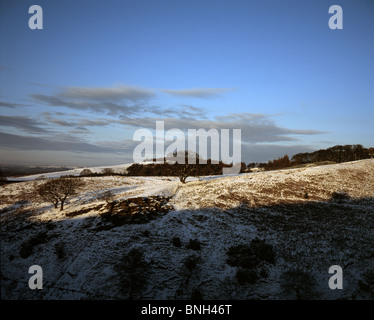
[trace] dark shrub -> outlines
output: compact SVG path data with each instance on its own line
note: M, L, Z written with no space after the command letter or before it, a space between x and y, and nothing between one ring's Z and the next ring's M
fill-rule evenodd
M191 300L203 300L203 298L201 292L200 293L199 289L195 288L192 292L190 299Z
M272 246L269 244L265 243L265 241L257 238L251 241L250 248L254 255L259 259L270 263L273 264L275 263L275 255Z
M190 239L190 240L187 246L187 249L198 250L202 249L201 248L201 246L199 240L195 239Z
M230 266L235 267L242 266L243 264L247 264L248 261L246 261L251 255L250 251L248 246L244 244L238 244L240 245L230 247L227 251L227 253L228 257L226 261Z
M147 283L147 275L149 268L149 266L144 259L144 253L143 249L137 248L132 248L128 253L123 255L119 262L115 267L116 272L117 270L121 294L127 295L127 299L133 299L141 297L141 294Z
M316 283L314 277L310 273L297 269L291 269L282 273L280 278L281 282L281 286L286 294L294 294L297 300L307 299L311 299L315 296L314 288Z
M370 270L362 274L362 280L359 280L359 286L361 290L370 293L374 298L374 271Z
M33 252L33 246L30 244L26 242L25 242L21 244L20 252L19 252L21 257L25 259L26 258L30 256Z
M150 236L150 234L149 230L144 230L142 233L143 236L148 237Z
M60 243L55 244L55 252L57 255L58 259L64 259L66 255L65 251L65 247L63 242L58 242Z
M56 224L52 222L50 222L46 224L47 231L48 230L52 230L56 228Z
M229 265L234 267L238 267L255 271L257 267L261 264L261 262L275 263L275 256L271 245L265 243L265 241L257 238L251 241L250 245L242 244L230 247L227 252L228 257L226 261ZM268 276L264 268L261 276L265 278ZM238 276L242 279L243 277L243 270L241 270Z
M348 193L347 193L343 191L335 191L337 192L333 192L331 196L331 200L336 202L341 203L341 202L349 200L351 198Z
M260 272L260 276L263 278L268 278L269 275L266 269L262 268Z
M179 237L174 237L172 240L173 245L176 247L181 247L181 241Z
M244 283L253 284L257 281L258 277L256 271L252 269L249 269L239 268L236 273L236 278L239 283L239 284L243 285Z
M33 252L33 248L37 245L42 244L47 242L47 233L45 232L41 232L36 235L37 236L32 237L26 241L21 244L20 252L19 252L21 257L24 258L26 258L30 256Z
M190 272L194 269L195 269L200 259L199 257L194 255L190 255L185 259L184 264L186 267Z
M253 254L253 252L248 245L239 245L235 246L231 246L227 252L228 257L227 259L227 263L231 266L239 266L245 268L249 268L257 266L259 262L258 258Z

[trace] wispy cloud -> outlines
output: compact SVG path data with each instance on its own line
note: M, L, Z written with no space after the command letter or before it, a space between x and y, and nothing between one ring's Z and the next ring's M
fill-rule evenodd
M61 93L62 97L77 99L97 101L121 101L125 100L129 101L136 102L140 100L147 100L155 96L155 94L152 90L143 88L123 85L120 85L115 87L73 87L73 86L64 88Z
M183 89L179 90L169 89L161 89L159 90L163 92L174 96L185 97L189 97L205 99L211 98L219 96L224 93L229 92L234 90L235 89L227 88L193 88L191 89Z
M165 117L179 118L192 120L201 119L205 119L207 118L207 114L203 109L188 105L182 105L172 108L168 108L152 107L148 109L148 113L149 113L157 115L161 115Z
M27 106L29 105L22 104L12 103L8 102L0 101L0 107L4 107L11 108L22 107Z
M111 115L115 115L122 114L131 115L146 111L144 106L151 98L155 97L155 93L150 89L148 89L123 85L112 87L76 87L72 86L60 88L60 90L51 94L32 94L31 97L38 102L41 102L50 106L65 107L78 110L88 110L88 111L104 113Z
M216 116L213 120L205 119L192 121L186 118L175 118L147 117L140 119L122 119L117 121L117 123L137 128L147 128L154 129L155 127L156 121L164 121L165 130L176 128L186 131L189 129L199 129L201 128L206 130L213 129L221 130L222 129L241 129L242 133L242 141L249 143L266 143L286 141L298 141L297 135L314 135L326 133L318 130L294 129L289 129L277 126L271 116L262 114L240 113L238 114L231 114L227 116Z
M0 126L14 127L23 131L27 133L45 133L50 132L41 126L44 124L40 122L31 118L22 116L0 116Z
M131 106L124 104L114 103L109 101L95 102L86 100L82 98L70 99L66 97L62 97L57 95L34 94L30 96L37 101L42 102L50 106L65 107L74 109L79 110L83 110L95 112L105 113L110 115L125 114L129 115L139 113L140 109L145 110L138 106Z
M81 119L80 120L79 115L71 115L69 120L63 120L57 117L53 117L51 113L47 112L44 112L43 114L45 118L48 123L60 126L81 128L79 129L82 130L86 130L88 129L82 127L91 126L106 126L110 124L112 122L107 119L95 119L97 120ZM57 116L62 116L66 119L66 118L65 114L60 113L56 113Z
M126 86L121 86L104 88L84 87L65 87L52 94L32 94L31 96L36 102L55 107L65 107L77 110L85 110L97 113L102 113L113 116L119 116L124 118L133 117L146 114L161 114L166 117L189 118L206 118L206 113L200 108L189 105L182 105L172 108L151 105L150 100L156 97L155 91L151 89ZM201 91L194 93L204 97L213 96L228 89L198 89Z

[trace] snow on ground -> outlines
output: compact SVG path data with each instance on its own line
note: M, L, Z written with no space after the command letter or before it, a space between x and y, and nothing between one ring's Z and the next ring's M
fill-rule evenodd
M33 187L44 181L34 180L0 186L1 258L1 299L187 299L201 295L203 299L296 299L295 292L289 291L283 274L292 270L293 279L298 279L298 271L303 272L300 290L302 298L333 299L373 299L368 278L374 267L374 200L374 159L334 165L243 174L231 176L190 178L182 185L176 177L130 177L118 176L84 177L86 184L79 196L69 199L62 212L49 203L42 203L34 196ZM101 218L95 208L106 203L99 196L109 189L117 201L142 196L163 195L170 196L174 210L143 224L112 225ZM249 245L255 237L261 239L272 246L276 258L274 264L262 261L250 270L257 273L257 281L240 283L237 276L240 268L227 263L228 248L238 245ZM330 290L327 285L329 277L328 268L335 263L344 267L344 290ZM33 263L43 267L44 290L30 290L27 285L30 275L26 272ZM340 202L330 201L334 191L345 191L352 198ZM200 249L189 246L191 239L200 243ZM82 211L78 216L70 214Z

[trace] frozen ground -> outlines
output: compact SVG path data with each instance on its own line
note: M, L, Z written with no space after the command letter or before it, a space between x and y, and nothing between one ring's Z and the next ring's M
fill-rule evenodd
M42 203L34 196L33 187L44 182L28 176L28 181L0 186L1 260L1 299L8 299L241 299L374 299L374 159L369 159L336 165L244 174L234 176L189 178L186 184L181 184L176 177L131 177L113 176L83 178L87 184L80 195L69 200L62 212L49 203ZM163 195L169 197L174 210L161 214L146 223L115 225L102 219L99 214L106 210L106 202L99 199L101 194L110 189L117 201L142 196ZM35 263L43 268L43 290L30 290L28 268ZM333 265L340 265L343 269L343 290L330 290L328 268ZM252 253L250 245L255 238L263 240L262 253L271 247L275 260L270 262L259 253ZM333 192L345 192L350 198L332 201ZM237 264L229 263L229 248L236 254ZM248 251L233 250L247 245Z

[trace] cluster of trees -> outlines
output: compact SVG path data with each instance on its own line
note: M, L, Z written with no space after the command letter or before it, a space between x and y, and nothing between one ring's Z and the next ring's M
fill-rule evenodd
M374 156L374 148L364 148L362 145L358 144L356 145L337 145L327 149L320 150L310 153L301 153L297 154L292 157L292 164L296 165L308 163L312 163L326 161L330 161L338 163L359 160L366 159Z
M80 173L80 176L84 177L95 176L101 176L118 175L123 175L126 173L122 173L124 174L113 172L115 171L111 168L105 168L100 171L102 172L93 172L89 169L85 168L87 169L83 169Z
M263 166L265 170L275 170L289 167L293 165L288 156L289 155L286 155L270 161L268 161L268 163Z
M194 162L190 156L186 150L183 162L183 157L174 163L167 162L166 157L162 163L142 164L132 164L127 170L127 175L132 176L177 176L183 184L185 183L187 176L201 176L218 175L222 174L222 169L225 167L231 167L232 164L228 165L220 161L217 164L210 159L206 160L200 160L199 155L195 154ZM241 164L241 172L245 172L247 169L246 165L243 161Z
M187 176L197 176L218 175L222 174L222 168L230 166L220 162L217 164L212 164L211 160L207 160L207 164L189 164L187 161L183 164L177 162L173 164L168 163L140 164L134 164L130 166L127 170L127 174L130 176L175 176L179 177L181 182L185 183Z
M337 163L359 160L366 159L374 157L374 148L365 148L361 145L345 145L343 146L339 145L331 147L332 148L318 150L310 153L300 153L296 154L290 159L288 155L286 155L277 159L271 160L266 163L249 163L247 167L250 169L257 167L262 168L265 170L275 170L305 164L312 163L323 162L327 161Z

